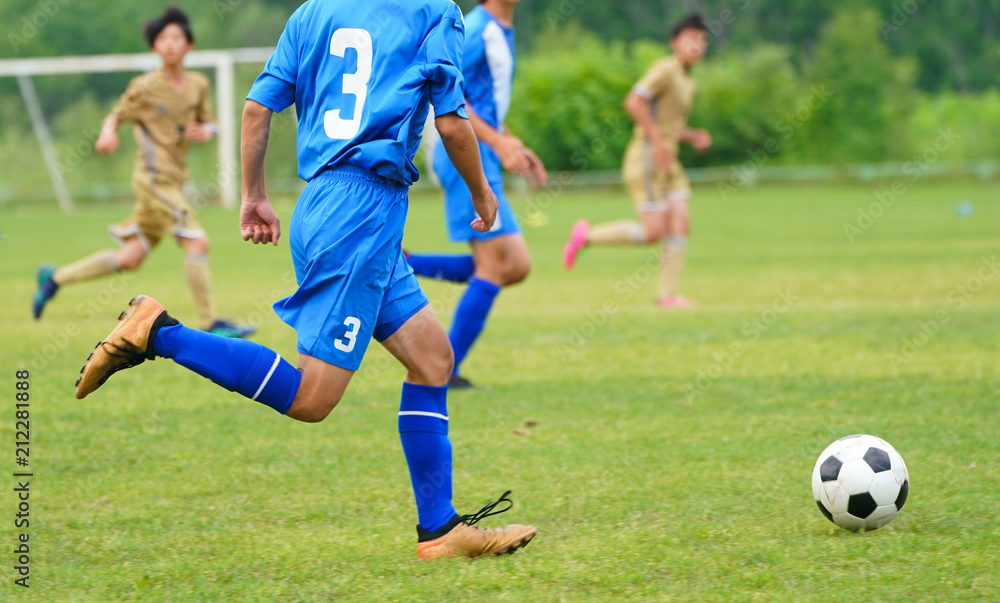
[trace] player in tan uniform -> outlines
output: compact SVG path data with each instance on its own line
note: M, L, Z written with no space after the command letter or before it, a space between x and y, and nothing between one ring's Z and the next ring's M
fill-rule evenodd
M623 165L624 181L642 221L624 220L591 226L585 219L577 222L564 249L564 264L568 269L573 267L578 253L589 245L644 245L664 242L660 282L656 302L662 307L690 307L692 302L677 296L677 291L689 230L689 210L690 186L683 168L677 158L680 142L687 142L700 152L710 147L712 141L708 131L688 128L687 119L694 100L696 85L690 74L692 67L703 57L708 45L708 28L700 15L691 15L675 25L671 33L671 46L674 54L656 62L633 88L624 105L636 124L633 137L627 149Z
M251 327L235 325L216 317L212 301L207 256L210 243L182 189L188 177L187 153L191 143L204 143L211 140L216 131L209 100L210 83L203 74L184 70L183 58L193 47L193 38L187 16L179 9L169 8L164 14L146 24L144 34L151 47L163 60L162 69L134 78L105 121L95 149L102 154L111 154L119 147L118 128L123 122L133 122L138 151L132 181L136 202L134 214L125 221L108 229L121 246L119 250L102 250L74 263L58 268L44 266L38 271L39 286L32 303L36 320L61 285L103 276L119 271L137 269L152 249L165 237L172 235L186 252L185 272L200 315L202 328L217 334L233 337L246 337L254 331Z

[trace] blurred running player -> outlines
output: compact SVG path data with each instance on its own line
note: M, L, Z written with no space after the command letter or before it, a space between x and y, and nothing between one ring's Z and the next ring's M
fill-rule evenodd
M242 147L243 191L240 225L243 238L257 244L278 243L282 227L265 191L264 161L272 114L295 104L299 119L298 144L299 175L308 182L291 219L290 242L298 285L295 294L274 304L277 314L298 332L298 370L273 351L250 341L225 339L180 325L155 300L141 295L122 316L117 327L89 358L77 383L76 396L81 399L101 386L112 373L158 357L167 358L227 388L301 422L322 422L342 398L373 337L408 369L397 420L417 506L418 557L425 559L459 555L472 557L514 552L535 537L536 528L517 524L494 530L473 527L481 518L508 510L511 504L506 495L473 515L458 515L452 504L452 448L448 435L447 390L454 357L448 339L403 255L401 244L408 205L408 188L418 177L413 161L431 102L437 109L436 128L470 194L470 205L479 215L470 219L470 228L486 233L493 226L498 204L483 170L474 132L466 117L461 61L464 28L460 10L451 0L416 0L405 3L388 0L325 0L304 3L290 18L275 51L250 92L244 111Z
M687 118L693 103L696 87L690 71L705 55L709 39L707 26L700 15L690 15L676 24L670 33L673 54L656 62L633 88L625 102L626 109L636 124L633 137L626 152L623 167L623 177L641 220L623 220L591 226L585 219L576 223L564 248L564 264L567 269L573 268L580 250L592 245L664 245L657 303L663 308L683 308L692 306L692 302L677 295L689 233L689 211L690 185L683 168L677 158L679 143L688 142L701 153L711 147L712 139L706 130L688 128Z
M246 337L255 332L253 328L218 319L214 309L207 258L209 241L181 187L188 178L187 155L191 143L205 143L213 138L217 130L210 106L208 79L202 74L185 70L183 63L185 55L193 49L194 39L187 15L176 7L169 7L165 13L145 24L144 35L151 48L162 60L162 69L134 78L106 120L94 148L101 154L112 154L119 146L117 130L123 122L133 122L138 151L132 181L136 203L133 215L123 223L109 227L109 233L122 246L117 250L103 250L63 267L42 266L38 272L38 288L32 300L33 314L36 320L40 318L44 308L62 286L140 267L149 253L165 237L172 234L185 253L185 274L199 313L201 329L228 337Z
M469 284L456 309L449 336L455 355L455 365L451 381L452 388L468 388L473 385L460 374L460 367L483 330L490 311L501 288L519 283L527 277L530 269L530 256L518 222L504 192L503 169L523 175L532 186L545 185L548 176L542 161L506 127L505 120L510 107L515 65L515 33L513 25L514 11L520 0L485 0L465 16L467 32L464 49L463 66L469 117L480 143L480 149L487 178L499 201L499 212L496 222L488 232L478 232L468 225L476 215L470 199L470 192L448 154L438 146L433 150L433 168L445 191L445 213L450 239L455 242L469 243L473 255L437 255L411 254L406 257L417 275Z

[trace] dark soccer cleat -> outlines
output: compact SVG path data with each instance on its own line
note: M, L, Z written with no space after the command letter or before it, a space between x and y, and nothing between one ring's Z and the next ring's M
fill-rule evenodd
M427 560L440 558L461 556L473 558L481 556L511 554L524 547L536 536L537 530L534 526L511 525L498 529L482 529L474 525L486 517L502 513L510 509L514 505L508 497L511 491L507 491L495 502L489 504L475 514L460 516L456 515L447 525L435 532L428 532L418 525L418 557ZM508 503L506 507L498 511L493 509L502 503Z
M82 399L103 385L111 375L119 371L137 366L147 359L154 359L152 343L157 331L164 326L179 324L176 320L169 316L160 304L152 298L145 296L140 296L130 301L130 308L119 316L119 322L114 329L95 349L81 370L81 377L77 380L75 394L78 399Z
M257 331L254 327L247 325L240 325L227 321L217 319L207 331L212 334L229 338L248 338Z
M467 379L459 375L453 375L449 380L449 389L456 390L475 389L475 386Z
M32 310L35 320L39 320L46 304L54 297L59 288L51 276L55 273L55 267L47 265L43 265L38 269L37 276L37 288L33 296L32 303Z

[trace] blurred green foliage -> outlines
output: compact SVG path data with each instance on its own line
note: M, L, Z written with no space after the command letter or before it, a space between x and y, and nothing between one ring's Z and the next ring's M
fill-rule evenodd
M823 164L912 159L947 132L951 133L941 159L1000 158L1000 137L988 135L1000 130L1000 93L996 92L1000 67L1000 0L952 4L919 0L847 0L835 5L807 0L706 0L684 3L651 2L608 3L585 0L525 0L517 11L519 63L509 127L537 151L552 169L617 169L633 128L621 104L631 87L654 60L667 53L666 35L672 21L695 6L707 16L713 42L707 59L694 70L700 88L690 123L711 130L716 145L702 156L683 149L681 158L690 166L731 165L750 161L772 164ZM161 9L159 4L114 2L114 11L105 3L56 0L0 0L0 58L146 51L140 32L143 22ZM92 140L92 131L134 74L94 74L34 78L54 132L61 161L73 160ZM177 0L191 15L199 48L273 45L299 0ZM14 80L0 78L0 159L21 184L47 181ZM85 154L68 176L73 186L88 181L127 181L131 158L128 146L111 159ZM269 149L269 169L274 178L295 178L293 120L283 115L286 124ZM208 177L215 168L211 148L197 148L192 162L196 177ZM237 89L248 89L260 65L239 67ZM459 1L466 10L479 2Z
M508 118L508 127L540 154L552 168L581 170L616 168L632 133L632 123L621 105L627 93L643 73L645 66L663 54L663 49L654 43L639 42L628 45L623 42L603 42L594 35L574 27L551 37L536 51L520 59L511 112Z
M729 165L751 160L761 164L823 164L906 160L935 142L942 128L951 128L961 143L950 144L940 158L958 160L1000 156L1000 139L984 134L996 130L998 92L994 89L980 94L950 92L936 95L921 93L916 86L916 64L912 58L894 56L878 32L878 15L875 11L844 8L836 12L823 30L811 56L799 65L791 47L763 43L746 50L723 49L693 70L700 87L690 125L710 129L716 144L704 156L682 150L686 166ZM617 168L631 133L631 124L621 105L631 87L654 60L668 52L666 45L643 41L627 44L617 41L606 42L572 24L521 59L509 127L537 150L552 169L567 170Z
M838 10L856 15L871 10L877 17L875 22L857 21L855 30L858 35L867 35L873 31L880 40L886 43L893 55L914 57L917 62L917 85L922 91L957 90L965 92L986 90L997 85L1000 72L1000 54L996 51L1000 37L1000 0L969 0L948 2L928 0L842 0L836 3L813 0L691 0L683 2L668 2L664 0L631 0L627 2L602 2L591 0L525 0L519 5L517 17L520 39L525 48L534 48L575 20L606 41L646 39L665 41L671 25L680 17L695 9L705 15L713 32L713 43L718 52L732 50L745 51L762 43L780 44L789 48L796 65L805 65L820 42L824 28ZM465 10L478 4L479 0L458 0Z

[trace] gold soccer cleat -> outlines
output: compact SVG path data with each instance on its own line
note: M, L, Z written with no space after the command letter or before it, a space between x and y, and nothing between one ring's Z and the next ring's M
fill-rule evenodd
M103 385L111 375L118 371L134 367L153 357L149 344L151 340L151 334L163 326L179 323L167 314L162 306L155 299L145 296L140 296L130 301L130 308L119 316L119 322L103 342L99 343L89 357L76 384L75 398L82 399Z
M498 529L485 529L473 526L481 519L507 511L514 504L506 497L511 491L506 491L497 502L488 505L473 515L457 516L438 532L430 533L418 526L418 557L427 560L448 557L464 556L471 558L490 555L512 554L530 543L538 531L534 526L511 525ZM492 510L503 501L509 503L506 508L496 512Z

